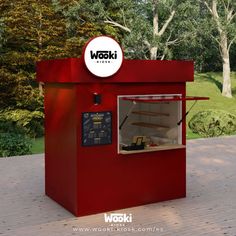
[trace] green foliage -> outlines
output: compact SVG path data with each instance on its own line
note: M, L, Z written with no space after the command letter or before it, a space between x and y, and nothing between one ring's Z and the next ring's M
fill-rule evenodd
M5 121L0 120L0 133L14 133L19 134L26 135L26 133L25 129L14 124L14 122L8 120L8 121L3 120Z
M19 128L17 129L22 129L28 136L33 137L40 137L44 134L43 123L44 116L43 112L39 111L34 111L32 112L28 110L17 109L15 110L8 110L8 109L0 112L0 130L1 132L1 127L6 127L5 132L11 132L10 126L15 127Z
M3 35L4 31L4 24L2 19L0 17L0 47L1 47L4 41Z
M9 107L32 110L43 110L42 98L40 98L38 86L35 80L35 62L42 59L62 57L66 54L63 49L65 43L65 39L66 32L65 27L65 23L61 15L54 11L51 1L31 0L19 1L15 1L13 5L11 1L0 0L0 39L3 38L4 40L0 42L3 45L0 48L0 94L0 110Z
M8 106L13 106L15 103L15 89L17 82L16 76L11 74L8 70L4 68L0 68L0 104L0 108L4 108Z
M66 41L66 50L69 56L73 55L77 56L77 57L81 55L81 50L85 43L91 38L103 34L112 36L117 39L119 38L119 29L106 24L104 22L107 13L105 9L104 1L95 1L87 0L75 1L65 0L67 1L52 0L55 11L63 15L66 23L66 30L67 34ZM71 42L77 47L77 50L73 50L73 46Z
M22 134L16 133L10 132L12 133L0 133L0 157L5 157L21 155L31 154L31 150L30 152L31 146L31 142L29 138Z
M32 143L30 139L26 134L26 130L22 127L18 126L12 121L8 120L3 122L4 121L0 120L0 157L16 156L18 155L31 154L31 149Z
M215 110L211 109L213 110L208 110L202 111L194 115L188 124L190 129L195 133L196 133L204 137L212 137L229 134L228 135L232 134L236 132L236 116L225 111L221 110Z

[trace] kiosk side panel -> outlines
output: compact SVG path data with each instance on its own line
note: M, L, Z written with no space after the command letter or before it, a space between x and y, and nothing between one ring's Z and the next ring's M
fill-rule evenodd
M76 188L77 188L76 155L77 148L76 141L76 128L77 124L76 115L76 93L75 86L71 84L55 84L47 83L45 86L45 189L47 195L75 214L77 209L77 193Z

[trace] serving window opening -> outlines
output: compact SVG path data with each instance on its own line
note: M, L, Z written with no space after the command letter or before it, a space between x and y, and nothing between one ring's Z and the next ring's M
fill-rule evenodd
M147 152L172 149L182 148L186 147L182 143L182 122L178 122L182 119L182 102L180 94L158 94L156 95L132 95L118 96L118 153L123 154L129 154L143 152Z

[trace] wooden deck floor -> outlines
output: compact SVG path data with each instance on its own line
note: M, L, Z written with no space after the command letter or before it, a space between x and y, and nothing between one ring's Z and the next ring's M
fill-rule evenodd
M202 235L213 236L221 236L225 235L236 236L236 136L232 137L194 140L188 142L187 147L187 198L147 205L116 211L116 213L132 213L133 219L133 223L128 223L124 226L110 226L110 223L104 223L104 214L99 214L86 217L76 218L53 201L44 195L44 164L43 155L37 155L21 157L3 158L0 159L0 235L9 236L21 235L23 236L86 235L135 235L198 236Z

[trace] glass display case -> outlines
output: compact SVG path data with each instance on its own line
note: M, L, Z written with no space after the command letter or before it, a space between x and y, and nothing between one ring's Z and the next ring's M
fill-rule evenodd
M132 95L118 96L118 153L123 154L127 154L138 153L181 148L185 147L182 143L182 122L180 122L182 118L182 99L180 94L156 94L154 95Z

